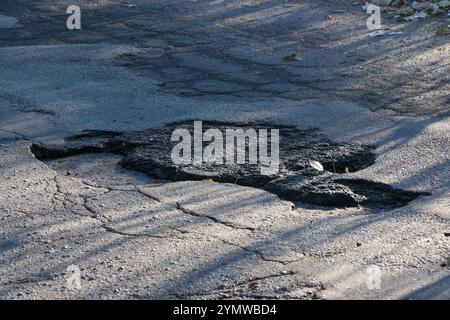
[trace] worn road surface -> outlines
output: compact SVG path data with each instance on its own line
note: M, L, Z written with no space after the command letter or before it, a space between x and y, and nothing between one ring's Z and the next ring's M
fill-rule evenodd
M0 299L174 299L178 298L395 299L450 299L450 182L449 38L434 36L435 27L448 22L445 16L412 23L397 22L389 10L383 11L383 24L402 34L371 38L365 24L367 16L353 0L337 1L322 0L286 1L277 0L119 1L110 0L78 1L82 11L82 30L67 30L66 24L68 1L1 0L0 11ZM361 170L335 176L385 183L398 189L428 193L398 207L367 207L339 208L287 201L265 190L232 183L158 180L120 166L121 155L109 153L84 153L63 158L38 160L29 147L34 144L64 145L64 138L88 130L128 131L158 128L170 122L191 119L241 122L262 121L305 129L316 128L334 142L375 146L375 163ZM71 287L74 268L80 271L80 286ZM283 61L284 56L296 53L297 61Z

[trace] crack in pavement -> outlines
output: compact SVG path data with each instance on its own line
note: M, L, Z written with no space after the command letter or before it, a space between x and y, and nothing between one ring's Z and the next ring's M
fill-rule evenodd
M46 110L35 106L27 100L19 96L11 94L1 94L0 98L3 98L10 103L10 106L16 111L23 113L36 113L49 116L56 117L57 115L56 111L52 110Z
M84 215L74 211L72 207L68 206L66 202L56 198L56 194L61 194L64 198L74 206L79 204L70 200L69 195L62 190L60 185L57 179L59 178L55 175L54 179L56 190L53 198L61 201L65 209L74 214L80 216L91 218L101 223L101 227L105 230L112 233L123 236L136 237L143 237L158 238L162 239L166 238L179 239L185 239L185 237L175 235L161 234L136 233L130 232L120 231L107 224L112 224L115 222L113 220L108 218L94 210L90 205L89 207L88 201L94 198L86 195L79 194L75 195L82 200L81 206L91 214L89 215ZM179 229L166 226L169 229L177 232L181 234L186 233L179 230ZM133 191L138 190L138 187L134 185L129 185L134 187L136 190L118 190L124 192L129 192ZM104 187L100 187L101 188L107 190L104 194L109 192L115 190L110 188ZM90 187L99 188L86 183L81 180L80 181L84 184ZM142 194L154 200L156 199L142 192ZM156 201L161 202L160 199ZM56 212L56 209L52 210Z
M101 227L109 232L124 236L137 237L168 238L185 239L186 237L176 235L162 234L146 234L121 231L114 228L109 224L114 224L114 221L100 214L88 205L88 201L91 197L79 194L78 196L83 200L82 206L92 215L82 215L96 220L102 223ZM255 228L238 225L206 215L200 214L185 208L178 202L173 205L159 198L144 191L136 185L130 184L128 185L135 188L132 190L119 190L122 192L131 192L136 191L152 200L165 204L174 209L176 209L185 214L200 218L205 218L217 224L239 230L245 230L253 232L257 229ZM236 244L227 240L214 235L205 234L197 231L185 230L181 231L180 229L167 226L165 227L182 234L194 234L199 235L217 240L227 245L232 246L253 254L257 256L264 261L278 263L284 265L301 260L301 258L287 261L270 258L260 250L256 249L252 249L241 245ZM55 175L55 180L57 192L67 197L67 194L62 191ZM106 193L112 191L112 188L101 186L99 187L108 190ZM66 209L75 214L80 215L72 209L65 207ZM304 253L303 257L307 257Z
M268 262L273 262L278 263L283 265L287 265L294 262L300 261L302 259L296 259L288 261L275 259L273 258L268 258L264 253L259 250L250 248L236 244L223 239L217 239L224 243L232 246L237 247L245 251L252 253L256 255L261 259Z
M12 130L0 129L1 132L12 134L17 136L23 140L34 143L36 143L36 141L31 139L26 136L22 134Z
M184 239L190 238L195 239L210 238L221 242L222 243L255 255L259 257L263 261L286 265L308 258L328 257L343 254L342 250L338 252L333 252L317 253L304 251L300 252L292 251L301 255L299 258L278 259L264 252L264 249L257 249L235 243L231 241L212 234L206 234L196 230L182 230L168 226L165 227L178 233L180 235L138 233L122 231L113 227L114 221L100 214L89 205L88 201L96 198L88 195L78 194L76 196L82 199L82 207L92 215L83 215L94 219L101 222L101 227L107 231L123 236L138 237L163 238ZM92 182L86 182L81 179L75 178L90 188L101 189L105 191L101 194L106 194L112 191L116 191L128 193L131 192L136 192L153 201L166 205L168 208L175 209L183 213L194 217L207 219L219 225L238 230L254 232L257 228L245 226L226 221L207 215L201 214L186 208L179 202L173 202L167 201L134 184L128 183L125 188L117 189L113 186L106 186ZM69 197L61 188L56 175L54 181L57 188L57 192L66 197ZM81 215L73 211L72 206L79 204L68 199L71 204L70 206L65 206L65 208L75 214ZM187 234L200 236L201 238L186 237ZM157 187L164 184L159 184L151 187Z
M0 282L0 286L4 287L5 286L13 285L26 284L30 284L37 283L45 281L50 281L55 279L60 275L58 274L47 274L45 275L39 276L35 278L25 278L14 280L4 282Z
M226 221L224 221L213 216L197 213L182 206L179 202L175 202L175 206L172 207L186 214L196 217L205 218L210 220L216 223L235 229L247 230L252 231L252 232L256 230L256 228L244 226L236 224ZM159 198L152 195L146 192L142 191L142 189L138 188L135 186L136 187L138 192L143 195L150 198L151 199L161 203L169 204L171 203L165 202L164 202Z
M197 217L201 217L206 218L216 223L218 223L234 229L239 229L244 230L255 231L255 228L238 225L230 222L224 221L212 216L200 214L188 209L184 208L180 203L176 202L176 209L186 214Z
M279 296L278 294L268 295L253 293L250 291L261 281L285 277L291 277L302 273L299 271L294 271L290 270L258 277L252 277L228 286L220 286L208 291L193 292L182 294L175 294L170 297L177 299L191 299L200 296L205 297L218 295L220 297L229 294L233 294L233 297L263 299L272 299L275 297ZM300 284L301 288L312 288L311 292L303 294L301 298L308 298L317 299L317 293L325 289L324 285L320 282L315 283L313 282L304 282ZM299 297L291 297L295 299ZM299 286L296 286L297 290Z

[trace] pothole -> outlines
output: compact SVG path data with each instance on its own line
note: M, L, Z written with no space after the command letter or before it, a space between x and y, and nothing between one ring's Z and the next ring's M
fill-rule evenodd
M347 207L358 206L394 208L404 206L424 193L396 189L386 184L365 180L347 178L344 172L354 172L365 168L375 163L374 147L355 143L339 143L330 140L316 129L300 129L294 126L276 125L267 122L239 123L212 121L203 121L203 132L209 129L217 129L223 133L223 141L227 140L225 134L228 129L265 129L269 132L273 129L279 129L280 138L279 151L280 166L278 172L271 175L261 174L260 165L248 164L248 153L246 152L246 164L232 164L202 163L176 164L172 161L171 154L174 146L179 143L170 141L173 131L177 129L187 129L193 137L194 130L194 121L183 121L168 124L160 128L126 132L98 131L87 131L68 137L63 145L51 145L33 144L30 149L37 159L42 160L61 158L77 154L107 152L123 155L120 165L125 168L141 172L155 179L178 181L211 179L216 182L229 183L259 188L273 193L286 200L328 207ZM322 163L325 171L321 172L309 168L310 159ZM206 147L210 142L203 142L202 146ZM248 140L246 141L246 149L248 152ZM270 138L267 149L270 150Z

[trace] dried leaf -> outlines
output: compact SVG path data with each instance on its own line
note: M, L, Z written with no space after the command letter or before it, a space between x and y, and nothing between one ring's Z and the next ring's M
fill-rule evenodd
M311 160L309 160L309 165L313 168L319 171L324 171L324 169L321 163L317 161Z
M299 61L303 60L302 58L298 56L294 53L293 54L287 55L282 58L282 59L284 62Z

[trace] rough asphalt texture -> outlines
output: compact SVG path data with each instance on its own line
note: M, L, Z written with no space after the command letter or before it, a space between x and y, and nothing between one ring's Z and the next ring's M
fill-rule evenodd
M405 34L371 39L365 26L366 15L352 1L227 1L212 6L210 1L133 1L130 7L127 1L82 1L82 32L65 29L66 9L71 1L5 1L0 5L0 297L6 299L56 298L129 299L156 298L357 298L450 298L449 251L450 213L450 126L448 106L449 77L447 67L450 52L447 38L434 36L436 26L446 22L445 16L408 24L395 21L388 12L384 13L384 23ZM265 190L233 184L201 181L159 181L117 165L123 157L107 153L78 155L42 162L31 153L31 144L65 144L63 138L85 130L130 131L158 128L167 123L190 119L233 121L266 121L306 129L317 128L334 142L377 146L375 164L344 177L386 183L398 189L429 193L401 207L376 210L366 206L336 209L286 201ZM81 268L81 289L69 290L66 286L71 264ZM368 290L368 266L379 266L381 273L381 289ZM295 52L303 60L284 62L282 57Z

